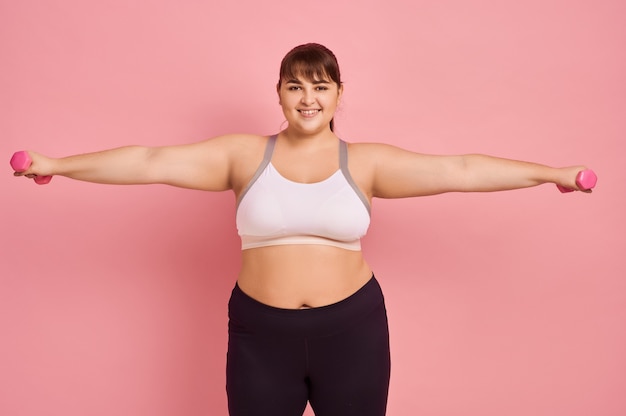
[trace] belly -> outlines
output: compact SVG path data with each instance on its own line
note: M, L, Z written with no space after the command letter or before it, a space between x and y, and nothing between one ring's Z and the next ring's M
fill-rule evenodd
M343 300L361 288L371 277L372 271L364 259L361 252L321 245L282 245L244 250L242 254L242 265L238 280L239 287L249 296L264 304L280 308L295 309L324 306Z

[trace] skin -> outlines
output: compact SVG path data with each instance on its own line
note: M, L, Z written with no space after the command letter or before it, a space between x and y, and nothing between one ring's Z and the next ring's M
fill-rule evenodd
M144 184L159 183L185 188L209 191L232 190L237 198L254 174L263 157L267 136L233 134L217 137L197 143L160 147L131 146L56 159L29 151L33 162L30 169L15 176L58 175L89 182L113 184ZM584 165L559 168L483 155L440 156L415 153L391 145L376 143L356 143L348 145L349 170L357 185L368 198L400 198L433 195L448 192L488 192L524 188L552 182L578 191L575 178ZM322 245L283 245L244 250L238 282L243 291L260 302L277 307L291 309L323 306L342 300L356 291L370 279L372 271L360 252ZM310 80L299 78L282 80L277 89L280 104L289 126L278 135L272 163L285 178L302 183L318 182L332 175L338 168L338 139L329 126L342 97L343 87L325 78Z

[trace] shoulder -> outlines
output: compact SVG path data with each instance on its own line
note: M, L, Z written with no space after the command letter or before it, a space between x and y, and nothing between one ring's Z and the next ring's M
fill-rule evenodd
M253 158L258 154L262 155L269 136L256 135L250 134L227 134L210 138L190 145L198 152L208 158L214 159L217 158L221 159L225 162L234 163L241 160L245 161L249 158Z
M348 151L348 165L351 175L361 190L370 198L374 195L377 171L380 165L384 165L393 160L393 155L395 151L400 149L394 146L382 143L358 142L346 142Z
M354 162L365 163L375 163L378 161L384 160L391 157L392 158L408 151L399 147L390 144L374 142L347 142L346 141L350 160Z
M379 142L352 142L346 141L347 144L350 151L358 152L364 154L376 153L382 151L404 150L397 146L390 144Z
M217 141L223 148L228 160L230 182L236 193L243 189L253 175L263 159L268 140L270 136L247 134L230 134L211 139L208 141Z
M247 163L258 159L260 161L262 158L270 136L247 134L232 134L230 135L222 136L220 139L228 146L231 158L231 160L235 162L239 161L243 163Z

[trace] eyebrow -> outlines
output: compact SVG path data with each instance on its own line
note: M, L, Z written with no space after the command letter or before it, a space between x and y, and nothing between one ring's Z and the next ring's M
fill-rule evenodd
M327 80L314 80L310 82L315 85L322 84L327 84L331 82ZM302 82L300 80L296 79L289 79L291 80L287 80L286 83L297 84L302 84Z

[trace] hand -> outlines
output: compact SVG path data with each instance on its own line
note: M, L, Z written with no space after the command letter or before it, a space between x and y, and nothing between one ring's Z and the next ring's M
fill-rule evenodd
M15 171L13 176L24 176L28 178L33 179L39 184L44 184L50 181L52 172L51 159L34 152L21 151L15 153L11 159L11 165Z
M557 186L561 192L570 192L575 190L587 193L591 193L593 187L595 187L597 178L594 172L583 166L571 166L573 167L561 168L560 170L563 174L560 181L556 182Z

